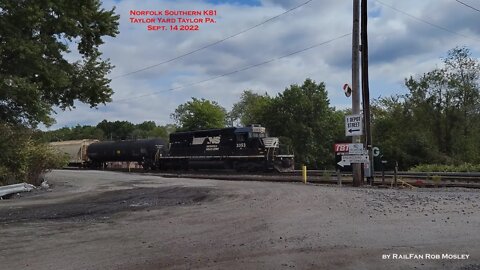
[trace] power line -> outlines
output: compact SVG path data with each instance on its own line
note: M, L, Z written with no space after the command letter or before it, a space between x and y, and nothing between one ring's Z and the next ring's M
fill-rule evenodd
M480 12L480 10L463 2L458 0L455 1L457 2L474 10L478 12Z
M480 41L480 39L477 39L460 33L456 32L444 27L430 22L423 19L419 18L404 11L398 9L379 0L374 0L380 4L394 10L407 16L415 20L422 22L431 26L450 33L456 35L460 36L476 41Z
M156 95L161 93L166 92L172 91L199 84L214 80L247 70L267 64L287 57L309 50L329 43L345 37L351 35L351 33L347 33L342 35L320 43L315 44L311 46L289 53L276 58L274 58L255 64L249 65L233 71L216 76L206 79L192 83L171 88L163 90L157 91L153 93L136 96L128 98L119 99L115 102L119 102L139 98Z
M115 79L128 76L137 73L171 62L200 51L216 45L230 39L256 28L267 23L276 19L279 17L284 15L310 3L310 2L314 0L309 0L307 1L287 10L284 12L268 19L246 29L222 39L206 45L197 49L164 61L156 64L152 65L130 72L111 78Z

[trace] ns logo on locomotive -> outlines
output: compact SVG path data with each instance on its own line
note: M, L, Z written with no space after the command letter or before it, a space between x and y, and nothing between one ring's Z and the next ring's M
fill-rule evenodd
M161 139L148 139L98 142L85 140L55 143L50 144L61 151L69 154L72 165L95 168L102 168L109 162L136 162L146 169L161 170L216 169L234 169L238 171L292 171L294 166L294 156L290 154L281 152L278 137L268 137L265 128L258 125L251 125L246 127L236 127L171 133L169 137L170 141L168 145Z

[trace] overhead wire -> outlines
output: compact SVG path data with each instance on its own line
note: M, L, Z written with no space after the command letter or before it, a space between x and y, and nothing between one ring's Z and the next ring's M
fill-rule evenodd
M140 98L159 94L165 92L172 91L199 84L214 80L247 70L273 62L295 54L297 54L345 37L352 34L348 33L324 42L316 44L311 46L285 55L267 60L259 63L243 67L239 69L206 79L192 83L166 89L147 94L117 100L114 102L120 102L132 99ZM282 13L237 33L215 42L209 44L189 52L154 65L149 66L112 78L113 79L123 77L159 66L176 60L213 46L251 30L290 12L303 6L314 0L308 0ZM442 26L435 24L396 8L379 0L374 0L382 5L407 16L413 19L447 32L453 34L477 41L480 41L480 40L451 30Z
M153 65L152 65L132 71L118 76L113 77L112 80L138 73L147 70L164 64L169 63L187 56L203 50L216 45L225 41L233 38L254 29L263 25L280 17L301 7L304 6L313 1L314 0L309 0L302 3L285 11L284 12L272 17L257 24L234 34L219 40L196 49L191 51L172 58Z
M476 11L480 13L480 10L463 2L458 0L455 1L457 2Z
M156 95L162 93L176 90L196 85L231 75L237 73L267 64L299 53L324 45L351 35L351 33L347 33L325 41L310 46L287 54L258 63L246 66L239 69L206 79L192 83L179 86L163 90L157 91L147 94L125 98L114 101L115 102L119 102L150 96Z
M439 25L430 22L421 18L415 16L406 12L396 8L379 0L373 0L380 4L393 10L403 14L413 19L429 25L438 29L445 31L449 33L476 41L480 42L480 39L479 39L459 33Z

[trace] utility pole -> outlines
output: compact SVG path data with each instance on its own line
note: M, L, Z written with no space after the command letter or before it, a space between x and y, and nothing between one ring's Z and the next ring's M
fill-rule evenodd
M352 42L352 115L360 114L360 100L359 77L359 30L360 4L359 0L353 0L353 19ZM363 185L363 177L361 171L361 164L357 163L353 163L352 165L353 173L353 186L357 187ZM352 143L361 143L361 136L352 136Z
M373 184L374 177L373 172L373 164L372 141L371 128L370 121L371 123L370 109L369 86L368 63L368 46L367 23L367 19L368 15L367 10L367 0L361 0L361 53L362 87L363 109L364 119L366 150L367 148L370 163L368 172L365 172L367 176L368 183Z

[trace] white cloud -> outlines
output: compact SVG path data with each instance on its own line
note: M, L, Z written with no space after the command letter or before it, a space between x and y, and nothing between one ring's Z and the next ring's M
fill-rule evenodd
M76 110L58 113L55 127L78 124L95 124L104 119L112 120L126 120L137 123L147 120L154 120L161 125L172 122L169 116L177 106L193 97L212 99L228 109L239 99L242 90L249 89L274 95L292 84L301 84L307 76L318 82L325 81L332 106L344 108L352 101L346 99L341 90L343 83L350 81L351 37L347 37L319 47L258 67L207 82L172 91L168 89L198 82L296 51L350 32L352 27L352 1L317 0L257 28L212 47L167 64L113 80L111 85L115 92L113 102L97 110L81 105ZM115 38L107 38L102 50L116 67L110 77L114 77L170 59L229 36L306 1L263 0L261 6L252 6L225 4L216 6L197 0L169 1L108 0L103 2L106 9L116 5L116 12L121 15L120 24L120 34ZM401 89L403 80L407 76L428 71L441 63L439 58L456 45L466 45L473 49L478 46L478 41L455 35L415 20L375 1L369 3L370 12L369 31L371 97L390 95ZM385 3L418 17L479 40L478 15L467 8L448 0L401 1L381 0ZM171 10L218 9L218 22L213 25L202 25L199 32L164 32L146 31L145 25L129 23L129 9L146 10L173 9ZM155 92L159 94L134 98Z

